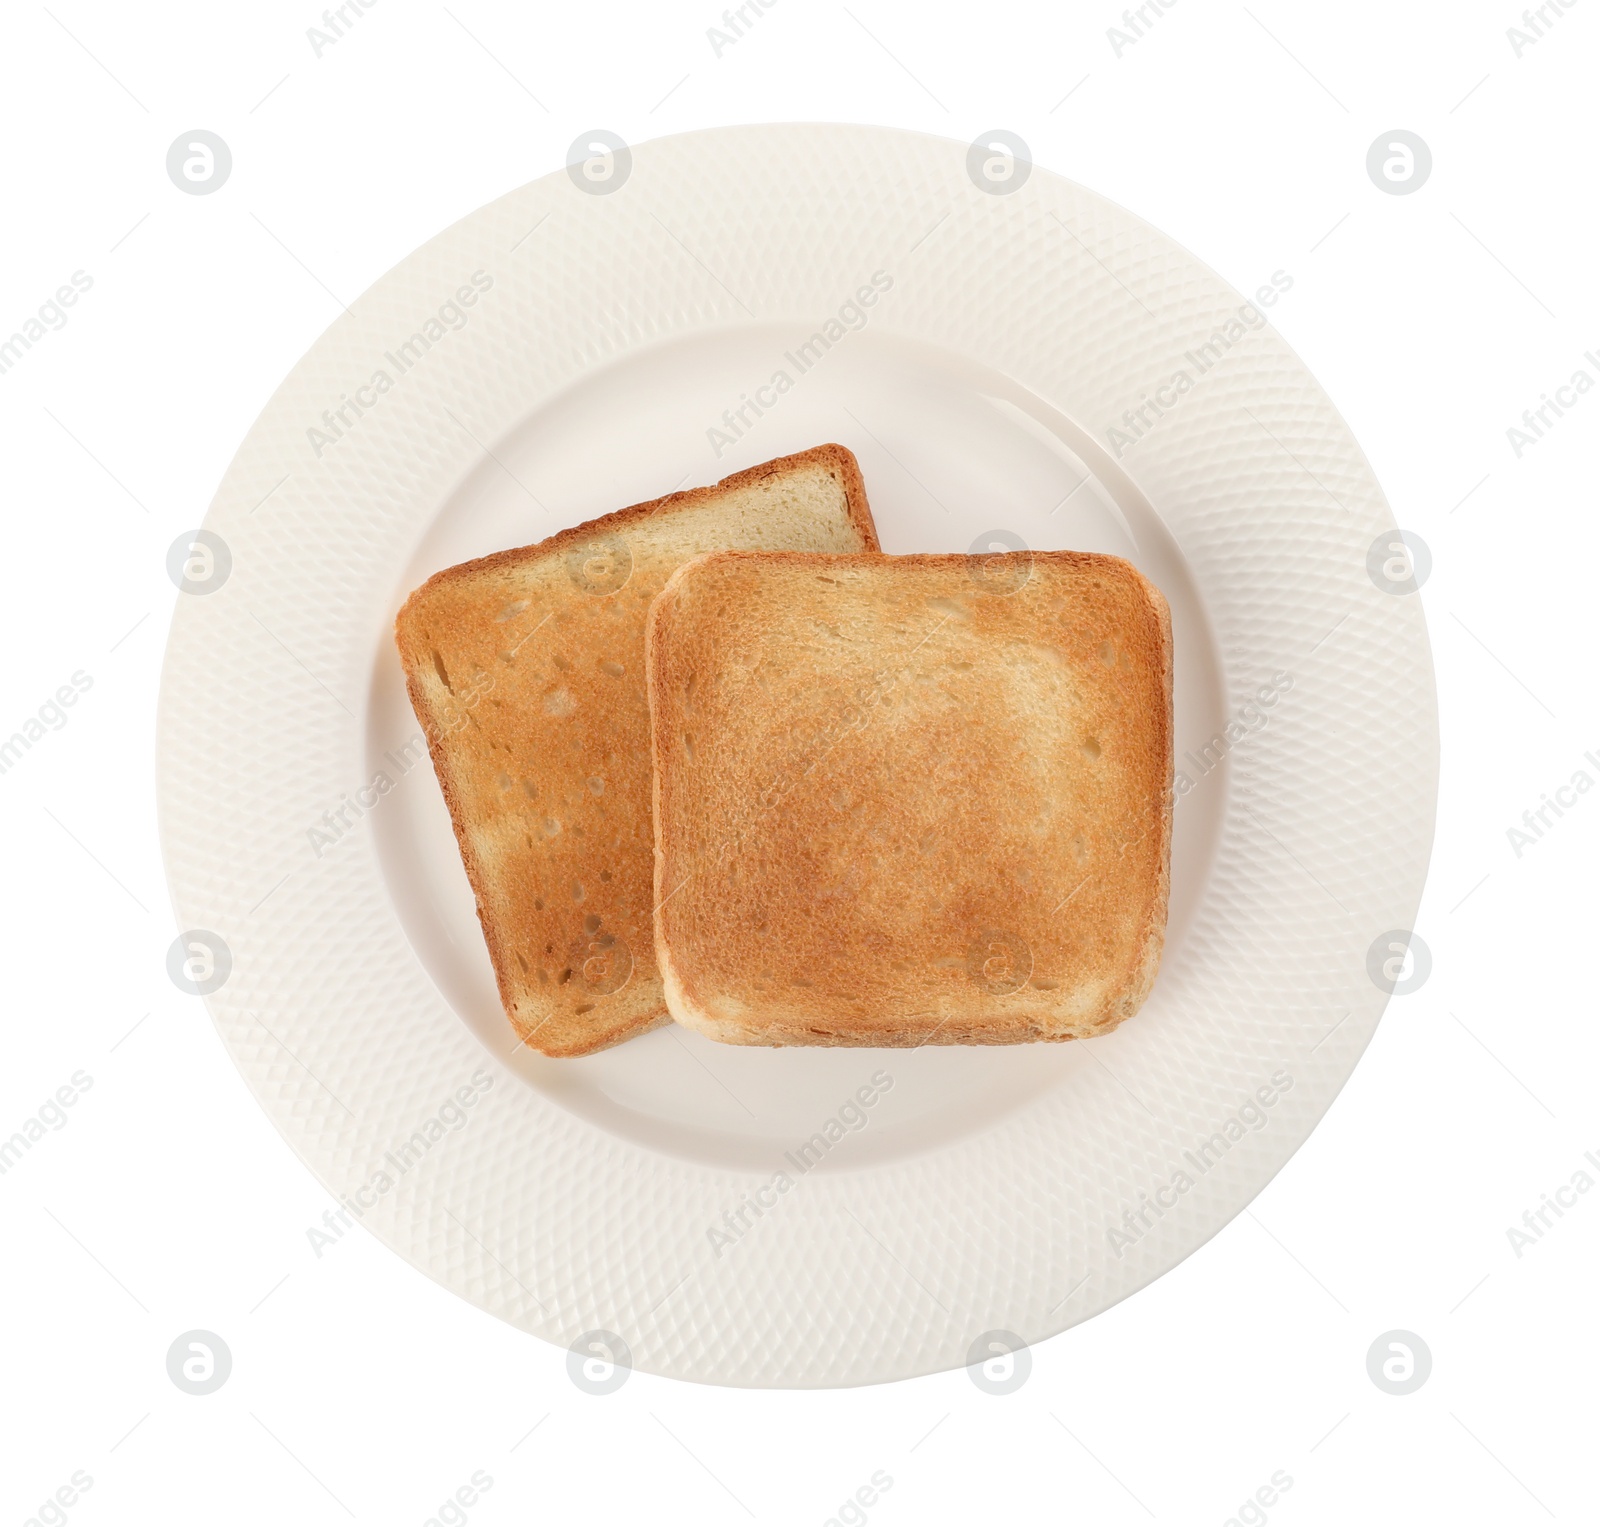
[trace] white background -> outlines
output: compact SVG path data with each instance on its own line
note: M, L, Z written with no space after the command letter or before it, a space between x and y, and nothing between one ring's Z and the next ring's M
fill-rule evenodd
M7 993L0 1134L10 1134L79 1069L94 1085L0 1183L0 1522L25 1522L79 1469L94 1482L63 1515L73 1523L424 1522L479 1469L493 1479L465 1519L823 1523L878 1470L894 1481L864 1516L882 1526L999 1517L1113 1523L1594 1520L1597 1191L1517 1257L1506 1231L1600 1152L1591 960L1598 797L1589 795L1517 858L1506 832L1600 750L1592 662L1595 395L1517 458L1506 431L1600 349L1594 297L1597 9L1580 0L1517 56L1513 3L1176 3L1118 56L1112 3L935 15L904 0L780 0L717 56L712 1L540 9L482 0L379 0L317 57L312 5L59 4L6 11L0 338L82 269L94 286L0 381L4 522L0 734L8 735L81 669L93 688L0 782ZM1295 283L1272 317L1347 417L1405 527L1423 536L1445 746L1438 842L1419 929L1435 956L1429 982L1393 1004L1356 1075L1310 1141L1247 1213L1157 1285L1037 1349L1022 1389L992 1398L962 1372L853 1392L745 1394L634 1376L613 1396L579 1393L559 1351L496 1323L356 1233L318 1260L305 1236L330 1202L246 1093L201 1007L166 978L169 915L152 811L153 716L164 632L177 596L163 565L173 537L197 524L231 454L275 384L350 299L431 234L506 190L559 167L580 131L605 126L631 141L715 124L819 119L909 126L966 142L997 126L1021 133L1039 162L1132 208L1248 292L1281 268ZM215 196L182 196L165 175L167 145L196 126L222 134L235 156L231 181ZM1368 145L1394 127L1422 135L1435 168L1416 195L1382 195L1365 174ZM166 1376L167 1346L194 1327L224 1336L235 1368L215 1395L185 1395ZM1367 1378L1368 1346L1395 1327L1420 1334L1434 1355L1428 1383L1398 1398ZM1238 1510L1278 1470L1293 1482L1271 1506Z

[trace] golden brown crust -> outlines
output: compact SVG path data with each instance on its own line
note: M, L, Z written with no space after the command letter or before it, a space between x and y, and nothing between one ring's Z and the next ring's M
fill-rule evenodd
M750 552L708 554L680 567L653 605L647 633L656 850L656 951L675 1019L725 1043L916 1047L926 1043L1009 1043L1104 1034L1138 1009L1157 974L1166 920L1173 797L1171 625L1164 598L1126 561L1070 551L978 560L960 556L836 557Z
M532 560L551 557L607 533L620 532L667 511L681 510L711 502L729 492L791 474L808 463L823 465L838 478L844 490L847 513L862 542L863 551L878 551L879 545L859 466L851 450L834 442L766 462L701 487L674 492L654 500L638 503L559 531L541 542L492 553L440 570L411 593L396 618L397 636L413 607L437 596L442 591L487 572L519 567Z
M825 471L839 485L843 510L830 533L841 549L877 548L877 539L857 464L848 449L829 444L741 472L714 484L635 505L563 531L536 545L496 553L439 572L411 594L397 616L395 632L411 704L421 724L461 852L505 1011L522 1040L549 1055L589 1054L667 1021L653 950L651 895L653 833L648 818L648 709L643 686L643 625L650 599L682 558L667 545L700 512L700 549L718 543L715 516L725 502L778 504L785 489ZM582 590L569 575L568 553L624 536L631 573L617 589ZM788 534L774 517L771 537Z

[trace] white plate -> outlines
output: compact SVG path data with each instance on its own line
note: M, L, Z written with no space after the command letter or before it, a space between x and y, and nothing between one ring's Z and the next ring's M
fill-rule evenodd
M179 923L203 975L207 938L228 950L209 1009L261 1104L323 1182L416 1267L506 1320L564 1346L597 1329L622 1338L638 1368L696 1380L758 1386L840 1386L962 1366L987 1332L1036 1341L1096 1313L1174 1265L1250 1202L1323 1114L1370 1037L1388 995L1367 973L1374 940L1412 925L1432 837L1437 747L1431 665L1419 602L1373 581L1368 550L1394 522L1348 430L1261 313L1243 300L1185 252L1106 201L1034 167L999 195L966 145L875 128L786 126L718 130L640 145L606 182L563 171L510 194L440 235L375 284L292 371L242 445L206 520L227 555L202 552L171 633L159 724L162 835ZM1174 610L1178 771L1172 912L1161 978L1142 1013L1108 1038L1063 1046L872 1051L740 1050L670 1027L581 1062L514 1054L446 814L400 684L389 626L404 594L437 568L827 439L859 455L885 551L965 551L986 532L1129 556L1164 589ZM776 398L730 447L710 434L749 396ZM797 347L843 309L842 337L802 372ZM845 307L878 271L893 284L873 306ZM794 1153L818 1131L831 1147L814 1167ZM1139 439L1122 417L1149 398ZM781 369L792 387L756 393ZM1156 392L1184 369L1193 387Z

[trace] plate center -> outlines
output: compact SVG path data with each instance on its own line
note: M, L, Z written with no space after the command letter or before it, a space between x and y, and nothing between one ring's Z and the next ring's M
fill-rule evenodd
M1127 557L1164 591L1173 614L1176 746L1209 737L1224 724L1223 684L1210 626L1187 566L1158 516L1090 435L1020 385L962 356L868 326L799 370L809 327L767 325L710 331L643 350L591 373L496 440L435 513L391 599L390 619L410 590L443 566L526 543L599 515L831 440L856 452L885 552L966 552L991 531L1010 531L1031 548L1095 551ZM669 1154L741 1171L849 1170L945 1145L1072 1083L1094 1064L1083 1044L905 1050L763 1049L723 1046L672 1025L583 1060L551 1060L523 1049L510 1062L525 1084L602 1128ZM366 733L368 776L385 771L396 784L369 818L388 890L415 950L456 1015L502 1061L512 1040L442 797L424 754L387 624L376 634ZM1176 803L1167 963L1178 955L1203 889L1224 818L1226 761ZM1153 993L1137 1024L1163 1001L1160 979ZM781 370L792 384L780 393L770 385Z

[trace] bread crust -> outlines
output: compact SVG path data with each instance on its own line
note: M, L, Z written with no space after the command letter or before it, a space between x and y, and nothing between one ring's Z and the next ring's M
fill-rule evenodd
M488 687L461 705L447 679L458 651L488 655L493 606L520 587L532 598L542 579L550 618L566 616L573 601L561 568L568 552L630 531L641 546L675 518L753 488L778 489L819 467L839 484L852 547L877 551L877 536L857 461L846 447L830 443L758 465L711 484L639 503L564 530L536 544L493 553L440 571L411 593L396 616L395 637L411 705L420 723L449 814L492 963L503 1008L521 1040L548 1055L572 1057L593 1053L669 1021L653 959L650 910L644 906L638 938L623 945L631 966L617 989L592 992L593 1005L581 1012L540 988L529 959L543 953L560 964L568 939L562 934L529 944L528 929L554 925L528 874L513 877L504 862L484 850L486 775L500 752L509 758L518 745L480 702L518 707L528 680L515 673L506 685L488 668ZM622 843L605 878L626 879L635 857L640 899L648 901L653 835L648 823L629 821L618 830L636 834L636 856ZM648 712L641 693L635 726L625 714L610 728L624 743L636 729L638 779L628 781L641 809L648 800ZM625 642L631 614L618 604L627 586L611 594L582 596L610 610L614 642ZM529 778L541 793L560 770L548 754L528 762ZM642 673L644 607L640 607L629 665ZM566 773L581 784L594 764L592 743ZM538 654L536 626L512 647L508 670L527 647ZM606 774L630 769L626 758L614 758ZM588 946L612 936L601 922ZM587 657L579 634L574 650ZM594 953L605 961L613 945Z
M645 644L652 730L656 956L673 1019L723 1043L885 1047L1061 1041L1107 1033L1139 1009L1158 973L1167 913L1173 802L1171 621L1164 596L1124 559L1072 552L1028 553L1023 588L996 595L973 572L985 559L937 555L819 558L794 552L709 553L681 566L652 605ZM853 668L852 641L873 649L865 719L824 723ZM995 697L969 681L975 663L1010 664ZM793 734L823 738L786 773L777 756ZM693 754L683 747L686 687L693 687ZM1052 830L1034 843L1030 817L1050 815ZM952 773L944 761L965 749L969 759Z
M838 477L844 490L848 517L863 541L863 551L879 551L879 543L858 463L851 450L836 443L828 443L766 462L701 487L674 492L653 500L638 503L559 531L538 543L503 550L445 568L430 577L409 595L396 618L397 643L409 613L442 591L487 572L519 567L557 555L594 539L598 535L624 531L663 513L710 503L730 492L789 475L808 464L822 465Z

